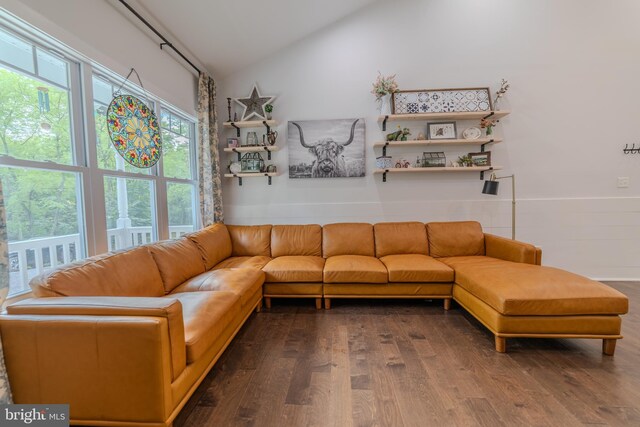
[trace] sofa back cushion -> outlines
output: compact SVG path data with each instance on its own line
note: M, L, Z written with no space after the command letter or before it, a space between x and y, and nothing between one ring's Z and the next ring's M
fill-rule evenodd
M30 283L34 296L39 297L82 296L117 296L140 297L154 297L163 296L165 292L159 270L152 256L147 247L139 247L129 250L109 253L88 258L42 274L33 278Z
M462 221L460 222L433 222L427 224L427 232L429 243L429 252L432 257L476 256L480 256L485 255L485 249L484 236L481 225L477 222L473 221Z
M270 244L271 236L271 225L244 226L236 225L228 225L227 227L232 243L232 256L271 256Z
M429 255L429 246L425 224L418 222L390 222L388 223L379 223L374 225L375 245L376 256L380 258L388 255L405 254L416 254Z
M223 224L217 223L196 232L192 233L187 236L198 248L206 268L208 270L214 267L214 266L230 256L232 252L232 248L231 239L227 227Z
M338 223L334 224L328 224L323 226L323 235L322 239L323 255L325 258L342 255L352 255L375 256L375 246L374 242L373 225L366 223Z
M165 293L170 293L173 289L187 280L205 271L205 266L198 248L190 239L184 237L176 240L165 241L149 245L149 249L158 267L163 284Z
M271 231L271 257L290 256L322 256L322 228L318 225L274 225Z

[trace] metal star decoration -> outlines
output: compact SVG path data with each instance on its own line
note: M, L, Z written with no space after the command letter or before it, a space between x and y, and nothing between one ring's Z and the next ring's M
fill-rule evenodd
M275 97L273 96L261 96L256 83L254 85L253 90L249 96L245 98L239 98L233 99L243 107L243 111L241 120L244 121L249 120L253 117L264 121L266 118L265 106L273 101Z

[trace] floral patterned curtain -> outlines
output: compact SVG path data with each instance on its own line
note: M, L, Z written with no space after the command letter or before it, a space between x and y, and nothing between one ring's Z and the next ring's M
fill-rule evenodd
M1 307L9 291L9 270L8 247L6 224L6 217L3 193L2 190L2 183L0 180L0 305ZM0 342L0 404L7 404L12 403L12 398L5 366L1 339Z
M216 104L216 92L215 83L211 77L201 72L199 77L198 92L198 105L197 109L198 119L198 173L201 219L204 227L217 222L223 222L222 189L220 171L220 164L218 146L218 134Z

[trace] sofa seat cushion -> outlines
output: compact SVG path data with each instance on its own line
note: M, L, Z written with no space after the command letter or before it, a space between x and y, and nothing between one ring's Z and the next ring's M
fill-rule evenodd
M270 261L263 269L266 275L265 281L269 283L312 282L322 282L323 278L323 269L325 262L324 258L317 256L281 256Z
M271 261L271 258L266 256L243 256L239 257L230 257L219 263L214 266L214 270L220 269L231 268L251 268L260 270Z
M251 303L256 292L261 289L265 275L261 270L250 268L227 268L225 269L211 270L194 277L188 280L174 289L173 293L209 291L230 291L240 296L241 302L243 307Z
M455 269L456 284L484 302L503 315L531 315L535 316L558 315L612 315L623 314L628 311L628 299L621 293L603 284L569 272L555 268L500 260L488 257L464 257L444 258L438 259Z
M188 364L198 360L223 333L226 327L240 314L241 308L240 298L236 293L227 291L220 291L216 292L196 292L174 293L163 298L177 299L182 304L187 362Z
M388 273L384 264L378 259L374 257L358 255L340 255L327 258L325 263L323 277L325 283L388 283Z
M429 282L454 282L454 272L452 268L440 262L429 256L418 254L402 254L398 255L388 255L379 259L385 266L388 272L388 282L408 283Z

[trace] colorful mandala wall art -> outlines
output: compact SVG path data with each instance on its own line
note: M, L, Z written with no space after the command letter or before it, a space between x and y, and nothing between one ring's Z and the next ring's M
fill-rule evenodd
M138 168L149 168L156 164L160 158L162 150L162 146L159 123L154 112L137 97L130 95L117 95L112 100L107 111L107 128L114 147L121 156L131 165Z

